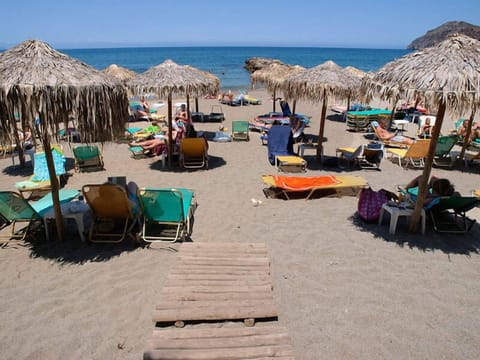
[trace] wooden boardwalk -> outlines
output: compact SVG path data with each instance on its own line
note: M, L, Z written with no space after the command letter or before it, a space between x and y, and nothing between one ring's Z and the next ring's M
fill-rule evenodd
M273 299L268 252L265 244L253 243L248 244L230 243L185 243L181 245L176 263L171 270L159 297L159 301L154 312L153 321L162 328L156 327L144 353L144 359L214 359L271 358L294 359L293 352L287 331L276 322L278 315ZM217 322L221 326L211 327L194 326L183 328L186 323ZM242 320L238 327L223 327L223 321ZM265 326L253 326L258 319L274 320ZM177 327L164 327L173 324Z

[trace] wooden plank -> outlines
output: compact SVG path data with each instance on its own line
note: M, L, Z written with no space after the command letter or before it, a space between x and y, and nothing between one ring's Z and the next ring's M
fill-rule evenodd
M191 243L182 243L179 249L221 249L225 249L238 248L242 249L249 248L263 249L267 249L266 243L236 243L214 242L193 242Z
M225 279L221 279L217 280L213 279L184 279L180 280L174 279L167 279L163 285L167 287L190 286L210 286L214 287L221 286L255 286L268 285L272 288L271 281L262 279L255 279L253 278L247 279L236 278L231 280Z
M225 300L220 303L214 299L207 300L189 301L169 301L165 300L156 305L156 310L161 310L168 309L172 310L177 308L182 309L189 307L201 308L202 307L210 307L214 308L221 304L221 306L229 306L233 307L236 306L245 307L250 306L255 307L259 307L265 304L273 304L273 298L268 299L249 299L237 300L235 299Z
M210 300L214 299L218 301L231 300L238 300L261 299L270 299L274 297L271 291L263 292L245 292L241 293L235 292L223 292L210 293L194 292L194 293L187 291L182 292L178 291L174 293L162 293L161 296L162 300L193 301Z
M252 318L271 318L278 317L278 315L275 304L271 302L258 307L242 306L229 307L223 306L219 303L216 307L191 307L180 309L168 309L156 310L154 311L153 320L155 323L160 322L193 321L230 320Z
M270 266L270 261L268 257L227 257L219 258L208 256L184 256L178 253L177 259L177 263L190 264L200 264L223 265L230 265L243 266L247 265L258 266Z
M183 338L179 339L165 338L158 332L162 331L155 331L148 344L150 348L155 348L172 349L179 348L183 349L220 348L229 348L255 346L280 345L281 344L286 345L290 344L290 339L287 333L277 333L257 335L253 334L246 336L235 335L231 336L225 335L221 332L211 332L215 336L201 337Z
M189 291L193 293L195 292L212 293L216 293L229 292L233 293L252 292L266 292L271 291L272 287L271 285L267 285L237 286L217 286L214 288L207 286L180 286L176 285L176 286L163 287L162 293L178 292L182 292Z
M255 328L237 327L224 327L218 328L204 327L155 329L148 343L144 358L149 359L164 359L172 357L179 359L241 359L245 358L266 359L272 358L281 359L294 359L294 353L286 328L279 326L260 326ZM250 349L256 349L257 353L253 354ZM280 352L280 347L284 347Z
M270 268L267 266L257 266L229 265L207 264L178 264L172 268L171 273L174 274L177 272L190 272L199 271L199 272L204 270L209 271L214 271L218 273L224 273L229 271L254 272L261 272L265 273L270 274Z
M200 274L190 272L182 274L169 274L166 279L179 281L196 280L214 280L218 281L225 280L230 281L239 280L246 281L248 280L257 281L261 280L270 282L270 276L263 274L228 274L220 273Z
M236 276L256 277L263 278L263 277L267 278L270 276L269 272L264 271L260 270L259 271L251 270L250 271L234 270L217 271L216 269L199 269L195 270L172 270L167 277L173 279L177 277L180 278L183 276L193 275L201 277L202 276L212 276L220 274L233 277Z
M290 358L294 358L293 350L290 345L271 345L271 346L236 348L204 349L155 349L147 350L144 354L144 359L170 359L175 360L179 359L188 360L214 360L257 359L261 357L270 358L285 357Z
M168 339L181 339L200 338L219 337L218 333L226 337L274 334L286 333L287 331L286 327L278 325L277 323L273 323L273 325L259 326L253 328L249 328L242 326L220 327L193 327L182 329L172 328L174 327L166 328L157 328L153 330L152 337L160 337Z

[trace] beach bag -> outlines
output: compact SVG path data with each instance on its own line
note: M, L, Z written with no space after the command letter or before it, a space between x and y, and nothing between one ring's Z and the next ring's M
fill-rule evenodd
M358 215L365 221L369 222L373 222L378 221L381 209L383 205L388 202L391 198L391 193L383 189L376 191L368 187L369 188L364 188L360 191L358 205Z

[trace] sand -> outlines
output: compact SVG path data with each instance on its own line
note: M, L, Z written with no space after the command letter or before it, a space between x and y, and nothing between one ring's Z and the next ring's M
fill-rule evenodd
M364 224L355 215L358 198L350 197L284 201L264 198L261 175L278 173L268 162L266 147L261 145L258 133L252 133L250 142L210 143L210 170L186 171L162 169L158 158L132 160L126 144L104 144L105 171L73 174L65 188L78 189L84 184L105 182L108 176L124 176L142 186L167 186L186 187L195 189L199 205L196 212L192 238L194 242L260 242L268 245L270 256L275 299L280 313L279 322L287 327L298 359L453 359L475 359L479 358L480 296L480 230L478 224L468 235L442 235L434 232L429 223L425 236L409 233L405 223L399 223L396 235L388 235L388 225ZM177 254L157 245L149 249L126 245L91 245L81 243L70 228L66 242L39 245L19 244L0 249L2 272L0 279L1 308L0 351L3 359L139 359L153 328L151 317L165 278ZM383 188L395 191L395 186L421 174L421 170L405 170L387 160L382 161L381 171L323 168L314 163L313 152L306 152L309 168L307 175L346 174L363 176L375 190ZM365 142L362 133L350 133L343 122L327 120L325 154L333 157L337 146L355 146ZM466 195L479 186L478 165L467 168L460 164L452 170L434 169L432 173L451 179L459 192ZM231 120L248 119L271 110L272 105L265 90L253 90L250 94L263 100L262 106L222 107L226 115L225 126L230 130ZM11 167L11 157L0 159L1 190L13 190L15 182L27 178L30 172ZM318 133L320 104L298 102L297 112L312 115L312 123L306 132L313 135ZM215 123L197 123L196 128L212 135L220 125ZM200 100L200 110L208 114L217 100ZM444 129L452 128L455 117L445 119ZM469 216L480 219L480 209L474 209ZM418 127L410 123L408 132L413 135ZM72 153L66 144L66 155L72 164ZM255 207L251 198L264 202Z

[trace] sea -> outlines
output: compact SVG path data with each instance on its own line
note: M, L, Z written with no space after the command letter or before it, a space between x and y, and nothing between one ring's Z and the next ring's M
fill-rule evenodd
M399 49L375 49L341 48L301 47L142 47L136 48L130 47L128 48L61 49L59 50L86 63L100 70L114 64L130 69L138 73L142 72L169 59L181 65L189 65L214 74L220 79L222 90L244 90L250 88L250 75L245 68L246 60L253 57L260 57L276 59L291 65L300 65L307 68L313 67L330 59L342 67L353 66L364 71L376 71L387 63L408 54L411 50Z

